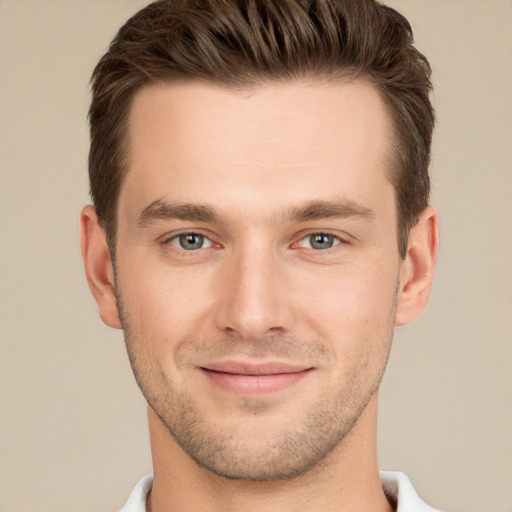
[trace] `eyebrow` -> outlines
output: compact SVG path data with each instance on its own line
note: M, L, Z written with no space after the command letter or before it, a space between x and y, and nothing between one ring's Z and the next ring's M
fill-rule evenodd
M212 223L218 220L218 216L213 208L207 205L186 203L178 204L173 204L167 203L161 200L156 200L144 208L137 217L137 225L140 227L145 227L155 220L164 220L177 219Z
M145 227L155 220L165 220L176 219L209 223L221 222L222 218L213 207L204 204L186 203L172 204L159 199L142 209L137 218L137 226ZM311 201L300 207L292 207L283 218L290 219L294 222L302 222L332 218L349 218L353 217L374 220L375 212L369 208L352 201Z
M297 222L303 222L313 220L318 220L330 218L349 218L353 217L374 220L376 216L373 210L361 204L351 201L312 201L298 208L294 208L290 211L289 215L291 219Z

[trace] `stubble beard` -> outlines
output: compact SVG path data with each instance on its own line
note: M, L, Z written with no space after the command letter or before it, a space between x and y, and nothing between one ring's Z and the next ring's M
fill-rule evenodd
M346 377L346 385L331 394L326 393L307 409L301 422L285 430L266 432L260 439L237 431L236 424L229 432L205 421L200 409L187 389L175 390L152 358L148 349L149 341L134 330L118 296L118 305L128 354L135 378L146 400L174 440L189 457L202 467L223 478L263 481L295 478L327 463L328 456L347 439L373 396L377 393L388 359L395 324L391 321L377 346L371 346L367 353ZM274 355L276 346L298 346L298 341L288 338L280 343L275 337L266 344L274 348L267 354ZM256 351L260 352L265 343L258 339ZM258 421L259 411L254 407L254 420ZM325 352L325 346L316 345L318 352ZM396 301L390 319L394 320Z

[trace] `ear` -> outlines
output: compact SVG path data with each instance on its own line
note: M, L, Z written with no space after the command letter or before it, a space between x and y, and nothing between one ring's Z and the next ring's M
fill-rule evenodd
M122 328L117 307L113 267L108 246L105 232L100 223L94 207L89 205L83 208L80 216L81 238L81 249L87 280L91 291L98 305L100 316L104 323L113 328Z
M405 258L401 264L399 289L397 310L395 320L395 326L408 324L418 317L426 306L430 292L439 245L438 218L437 210L429 206L420 214L419 221L410 231L407 252Z

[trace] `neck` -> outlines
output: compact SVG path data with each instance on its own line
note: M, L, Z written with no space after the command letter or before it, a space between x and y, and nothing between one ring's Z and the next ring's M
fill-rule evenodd
M148 414L154 471L154 482L148 505L148 512L172 512L184 510L192 512L226 512L242 510L246 512L263 512L272 511L289 512L299 510L311 512L320 511L325 512L336 511L353 512L367 510L382 512L391 512L392 509L383 492L380 481L377 462L376 435L377 395L375 394L356 424L345 438L320 464L303 475L285 480L265 481L234 480L215 475L192 460L177 444L152 409L148 407Z

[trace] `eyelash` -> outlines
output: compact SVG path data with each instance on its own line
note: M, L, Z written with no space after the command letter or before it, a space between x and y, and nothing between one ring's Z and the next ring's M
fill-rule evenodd
M302 242L314 236L319 236L321 235L331 237L334 239L334 243L332 247L330 247L323 249L316 249L312 247L306 247L305 249L311 250L317 253L329 254L331 252L336 250L336 246L349 244L347 240L338 235L328 231L311 231L300 238L297 242L292 245L297 246Z
M211 236L205 233L200 230L192 230L188 231L184 231L173 234L164 238L161 243L162 245L167 247L172 246L172 248L181 254L186 253L190 254L198 251L200 249L193 250L189 250L175 246L172 243L173 240L177 240L182 236L190 235L201 236L206 240L210 242L210 246L205 248L210 248L211 246L218 245L212 240ZM203 250L203 247L199 248Z

